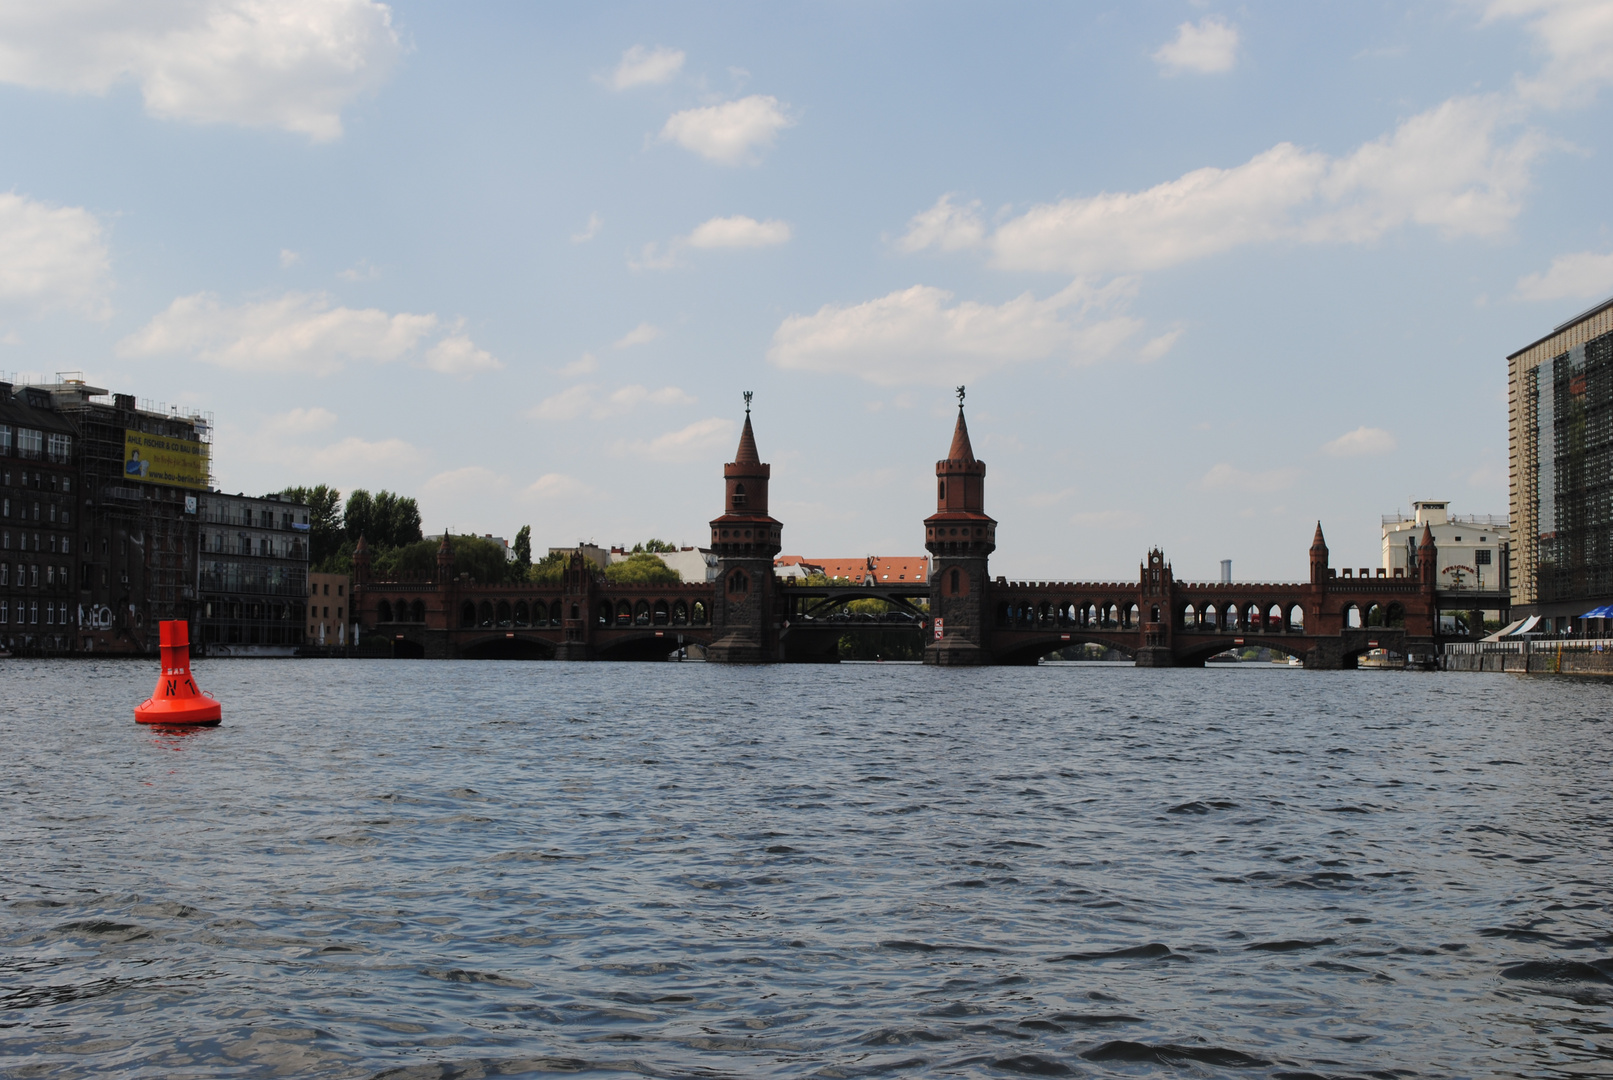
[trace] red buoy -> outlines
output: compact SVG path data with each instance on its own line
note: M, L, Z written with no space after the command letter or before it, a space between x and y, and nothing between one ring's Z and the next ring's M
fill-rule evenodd
M133 710L138 723L180 726L218 725L221 720L221 705L198 689L191 675L189 658L188 622L178 620L159 622L162 671L153 696Z

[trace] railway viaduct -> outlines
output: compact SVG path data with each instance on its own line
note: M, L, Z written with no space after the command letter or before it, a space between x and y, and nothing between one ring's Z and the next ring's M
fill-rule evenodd
M1354 667L1360 655L1378 646L1406 655L1431 654L1437 649L1438 613L1433 535L1425 528L1412 577L1332 568L1320 522L1311 543L1308 582L1211 584L1177 581L1161 550L1148 551L1134 582L1012 581L988 572L998 524L984 510L986 464L973 455L959 387L959 411L947 457L936 463L937 510L923 522L932 564L929 582L893 586L797 586L773 575L783 527L768 511L770 467L758 454L748 406L735 460L724 466L724 512L709 523L718 572L711 582L640 586L609 584L580 553L574 553L559 584L487 584L455 572L452 541L444 535L433 578L379 581L371 576L371 554L361 537L354 553L353 612L365 638L388 640L393 656L426 658L655 659L696 644L711 662L729 663L833 661L840 634L893 625L839 622L829 616L851 599L884 599L904 627L925 635L924 663L948 666L1027 664L1071 644L1098 643L1132 656L1139 667L1197 666L1230 647L1268 647L1320 670Z

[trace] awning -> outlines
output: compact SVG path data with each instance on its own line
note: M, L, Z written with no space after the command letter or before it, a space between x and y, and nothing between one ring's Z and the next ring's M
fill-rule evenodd
M1512 622L1483 638L1482 641L1489 642L1498 641L1507 636L1523 624L1525 620L1520 619Z
M1613 605L1604 605L1585 613L1579 618L1613 618Z
M1509 636L1522 636L1534 631L1541 621L1541 616L1530 616L1517 629L1510 632Z

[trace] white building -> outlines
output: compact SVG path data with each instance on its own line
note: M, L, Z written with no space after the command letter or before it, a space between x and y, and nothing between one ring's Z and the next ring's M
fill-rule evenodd
M1416 577L1416 553L1425 525L1431 530L1437 551L1436 583L1439 591L1500 591L1509 587L1510 524L1507 515L1450 515L1447 501L1414 501L1412 516L1397 514L1382 517L1382 563L1387 577Z

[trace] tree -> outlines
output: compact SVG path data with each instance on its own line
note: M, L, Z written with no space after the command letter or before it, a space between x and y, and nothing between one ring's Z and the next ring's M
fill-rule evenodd
M344 529L348 543L353 544L362 536L373 550L381 547L380 536L375 526L374 509L374 502L368 491L363 489L355 489L349 495L346 503L344 517Z
M340 555L345 545L345 540L339 490L323 484L312 487L287 487L282 494L309 507L309 531L310 565L316 567Z
M604 573L607 581L612 584L669 584L681 582L681 574L670 568L656 555L645 552L630 554L627 559L607 566Z
M453 555L453 571L455 575L468 574L479 583L498 584L519 580L514 565L508 562L502 546L473 536L450 536L449 540ZM372 563L376 579L426 580L436 578L439 540L419 540L412 543L388 549L377 555Z
M570 552L562 550L549 553L537 563L527 570L527 579L535 583L544 584L558 584L562 581L570 556Z
M631 553L675 553L679 549L674 543L652 538L648 540L638 543L631 549Z
M355 543L360 536L364 537L371 548L379 550L401 547L420 541L422 537L420 514L415 500L383 489L373 497L365 489L355 489L348 497L345 514L345 530L348 543Z
M525 525L517 532L514 543L515 566L520 576L524 577L531 564L531 525Z

